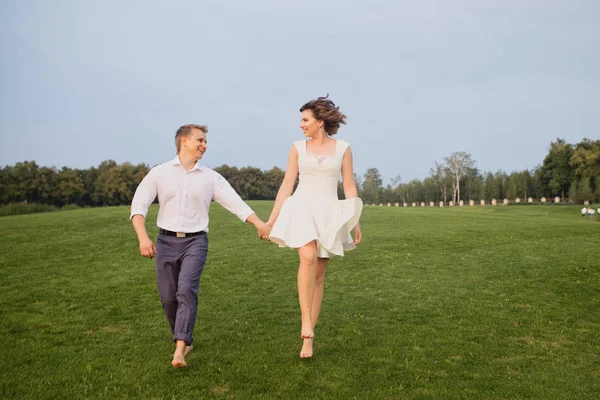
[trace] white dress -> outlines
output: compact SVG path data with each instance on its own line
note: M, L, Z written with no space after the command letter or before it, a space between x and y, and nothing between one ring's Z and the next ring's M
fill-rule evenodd
M270 234L270 240L282 247L298 248L316 239L318 250L318 257L328 258L331 254L343 256L344 252L356 248L352 243L351 230L358 224L363 205L360 197L343 200L338 199L337 190L344 153L349 146L348 142L341 140L336 140L336 150L334 156L323 156L306 153L306 140L301 140L293 143L298 152L299 184L293 195L286 199L281 208L277 219Z

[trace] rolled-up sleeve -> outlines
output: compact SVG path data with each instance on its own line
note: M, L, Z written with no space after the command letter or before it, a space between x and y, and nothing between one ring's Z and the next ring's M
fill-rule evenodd
M136 190L132 201L130 219L135 215L141 215L146 217L149 207L153 202L157 195L156 172L153 168L143 179Z
M211 171L214 173L213 178L213 199L230 212L238 217L241 221L245 222L251 214L255 212L248 206L231 186L224 177L215 171Z

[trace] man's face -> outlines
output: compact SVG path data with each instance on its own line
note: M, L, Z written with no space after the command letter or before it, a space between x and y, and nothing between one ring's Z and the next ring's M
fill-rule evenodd
M206 137L204 132L198 129L193 129L188 137L183 137L182 142L182 150L183 154L194 158L199 161L207 150L207 142Z

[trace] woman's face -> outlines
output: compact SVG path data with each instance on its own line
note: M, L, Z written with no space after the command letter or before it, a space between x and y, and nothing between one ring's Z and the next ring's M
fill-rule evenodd
M300 128L303 130L304 136L313 138L317 136L319 131L323 124L323 122L316 119L314 117L312 110L308 109L303 111L301 115L301 119Z

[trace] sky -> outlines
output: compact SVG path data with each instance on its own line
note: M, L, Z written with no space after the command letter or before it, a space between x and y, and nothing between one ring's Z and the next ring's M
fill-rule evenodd
M188 123L207 124L209 148L202 162L208 166L253 166L266 171L276 165L284 170L292 141L302 139L299 108L307 101L327 94L349 118L336 137L350 142L354 156L354 170L361 177L368 168L378 168L386 185L398 174L403 182L426 178L433 163L457 151L469 152L480 170L513 172L541 165L551 142L559 137L574 144L585 138L600 139L600 0L398 0L357 2L347 0L290 2L277 0L155 1L4 0L0 2L0 167L31 159L43 166L89 168L107 160L155 165L175 157L174 136L178 126Z

